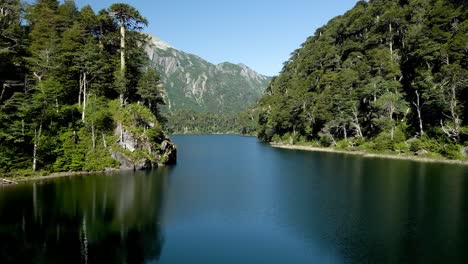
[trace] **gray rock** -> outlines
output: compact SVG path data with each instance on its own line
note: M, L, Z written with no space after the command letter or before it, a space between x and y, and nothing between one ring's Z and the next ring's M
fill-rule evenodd
M141 170L150 169L154 167L171 164L175 164L177 156L176 146L172 143L168 137L164 135L162 142L154 142L154 139L148 138L145 134L139 135L134 135L123 126L117 126L113 133L119 137L119 145L124 149L133 152L137 150L143 150L147 153L150 153L149 157L138 161L133 160L119 152L113 152L111 156L121 164L120 169L125 170ZM120 140L121 134L122 136L122 140ZM153 123L148 125L154 125Z
M462 155L466 157L467 155L468 157L468 146L466 146L462 148L461 153Z
M161 151L164 151L162 152L166 151L166 150L169 146L170 143L166 140L164 140L161 145Z
M121 153L117 152L112 152L114 153L111 153L112 158L116 160L120 163L120 169L123 170L133 170L134 168L134 163L127 157Z
M135 163L129 158L124 155L124 154L117 152L112 152L112 157L120 163L120 169L123 170L144 170L153 168L153 164L151 160L147 159L144 159Z
M425 155L429 153L427 150L422 149L418 151L417 150L416 155L420 156L421 155Z
M122 148L129 150L132 152L134 152L138 147L139 149L139 143L129 131L125 130L125 128L120 126L117 126L114 132L115 135L119 136L119 143ZM122 141L120 141L120 136L122 133ZM123 132L121 131L123 128Z
M168 140L164 140L162 144L161 143L162 158L160 158L160 160L162 164L160 165L167 165L174 164L176 163L177 155L177 150L175 144Z
M146 159L136 164L135 165L134 169L137 170L145 170L153 168L153 164L150 160Z

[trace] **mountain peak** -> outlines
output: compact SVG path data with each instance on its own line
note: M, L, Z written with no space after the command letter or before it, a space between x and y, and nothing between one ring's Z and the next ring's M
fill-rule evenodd
M151 35L147 35L151 38L150 42L152 47L155 48L163 50L168 50L166 49L174 48L172 46L165 42Z
M233 113L242 111L248 106L256 102L268 85L270 78L257 73L244 64L237 64L226 62L215 65L195 55L183 52L172 47L166 43L152 36L152 44L147 49L148 54L154 66L161 75L161 79L165 86L167 107L163 111L176 112L182 110L190 110L200 112L218 112Z

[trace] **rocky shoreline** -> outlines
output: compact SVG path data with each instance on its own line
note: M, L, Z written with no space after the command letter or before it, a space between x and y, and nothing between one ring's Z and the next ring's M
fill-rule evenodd
M415 161L419 162L442 163L451 164L468 165L468 160L457 160L439 159L422 157L414 156L410 156L402 154L402 155L383 154L379 154L371 153L360 151L353 151L339 150L331 148L327 148L317 147L302 145L294 145L283 143L273 142L269 144L273 147L285 149L298 150L311 151L320 152L339 153L344 154L355 155L364 157L369 158L374 158L393 159Z

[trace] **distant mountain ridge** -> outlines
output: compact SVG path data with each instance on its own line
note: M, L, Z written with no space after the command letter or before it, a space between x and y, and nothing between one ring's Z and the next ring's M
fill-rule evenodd
M164 111L171 112L176 112L182 110L190 110L198 112L236 113L255 103L262 95L272 77L265 76L260 74L243 64L235 64L228 62L221 63L217 65L211 63L195 55L184 52L174 48L165 42L154 37L151 37L151 44L146 50L155 67L160 73L166 92L166 106Z

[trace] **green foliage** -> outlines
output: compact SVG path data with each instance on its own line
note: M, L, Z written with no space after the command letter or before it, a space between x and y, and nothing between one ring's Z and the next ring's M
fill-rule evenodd
M431 154L438 153L448 158L460 158L459 146L468 140L464 128L468 121L468 108L465 104L468 100L468 55L466 51L466 40L468 36L467 7L448 0L419 1L359 1L355 7L344 14L331 20L303 43L301 48L293 52L280 74L273 79L259 103L258 138L267 141L278 140L287 141L291 133L307 141L319 142L323 146L331 146L343 149L353 146L363 150L405 154L411 155L423 149ZM409 137L421 138L416 140L405 140Z
M60 1L52 0L23 4L16 0L1 0L2 13L0 20L0 172L28 174L34 168L41 172L95 170L100 170L119 166L111 157L110 150L119 142L113 134L119 121L129 130L133 130L141 135L147 132L156 144L165 139L159 121L147 107L136 103L148 99L152 87L147 87L147 93L137 94L137 84L157 75L154 71L148 73L144 48L146 37L139 32L147 22L134 7L124 4L117 4L96 14L90 6L86 6L80 11L72 0ZM119 66L120 52L120 28L122 20L127 33L126 44L127 63L123 72ZM121 92L125 92L126 107L122 108L117 98ZM158 109L162 101L152 99L152 108Z
M230 134L255 135L256 131L258 116L258 109L251 108L237 114L222 113L201 113L193 111L179 111L168 115L167 131L172 134Z
M147 67L144 72L142 76L138 82L137 90L137 94L140 95L145 104L153 113L156 117L161 117L160 108L159 110L158 105L165 105L163 97L164 93L159 73L152 67Z

